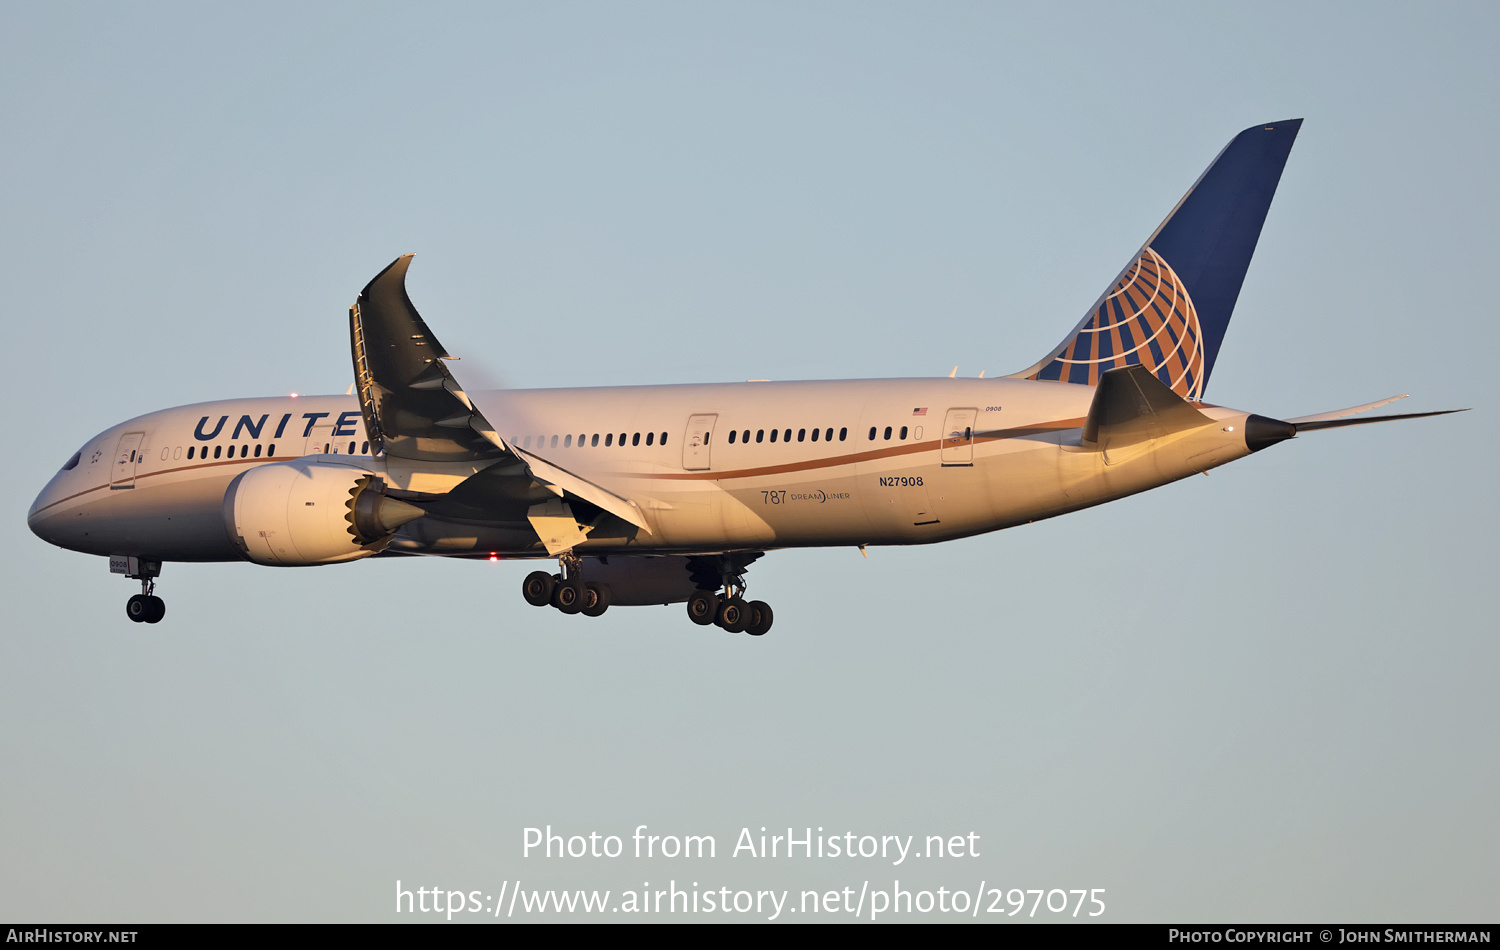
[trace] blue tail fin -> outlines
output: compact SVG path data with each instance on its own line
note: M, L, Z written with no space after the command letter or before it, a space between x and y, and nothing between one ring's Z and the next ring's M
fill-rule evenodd
M1142 363L1178 395L1191 400L1201 400L1272 199L1302 119L1259 125L1240 133L1224 149L1143 246L1074 331L1050 355L1014 377L1097 385L1103 371Z

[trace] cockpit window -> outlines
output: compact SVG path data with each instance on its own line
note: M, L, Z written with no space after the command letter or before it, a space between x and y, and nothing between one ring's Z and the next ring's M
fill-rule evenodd
M66 471L74 469L79 463L81 459L81 450L73 455L62 467L62 471Z

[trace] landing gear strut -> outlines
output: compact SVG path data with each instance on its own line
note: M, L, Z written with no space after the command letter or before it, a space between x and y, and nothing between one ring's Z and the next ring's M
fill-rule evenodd
M726 554L713 557L704 556L691 559L690 564L693 578L699 588L687 601L688 618L698 625L714 624L729 632L761 636L771 628L774 617L771 607L763 601L745 601L744 596L746 588L744 573L750 563L762 555L758 553L745 554Z
M132 622L159 623L164 617L166 610L164 601L154 594L155 578L159 576L161 568L160 562L142 560L134 557L111 557L111 572L124 574L131 579L140 579L142 592L129 598L126 607L127 616Z
M581 558L572 554L564 554L559 557L560 572L554 576L541 571L534 571L526 577L522 586L523 597L534 606L551 606L565 614L580 614L595 618L607 610L611 602L611 594L607 585L583 582L581 571Z

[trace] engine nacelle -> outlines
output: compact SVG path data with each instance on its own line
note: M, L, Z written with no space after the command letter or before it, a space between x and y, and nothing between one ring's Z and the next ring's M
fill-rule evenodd
M366 460L323 455L256 466L235 477L224 497L223 514L228 535L248 560L271 566L305 566L341 562L370 556L384 549L398 527L424 514L422 509L384 495L385 485Z

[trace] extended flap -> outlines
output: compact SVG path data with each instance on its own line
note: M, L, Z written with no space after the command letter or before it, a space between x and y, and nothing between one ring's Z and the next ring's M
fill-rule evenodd
M634 503L577 475L550 463L526 451L510 445L510 449L526 465L532 477L547 487L560 497L565 493L575 496L640 528L649 534L653 533L642 512Z
M555 498L547 502L534 506L528 510L527 517L550 557L572 549L584 541L590 529L578 524L569 506L560 499Z

